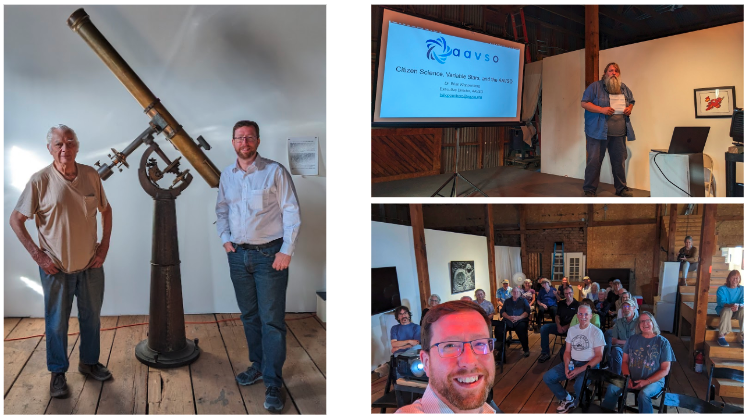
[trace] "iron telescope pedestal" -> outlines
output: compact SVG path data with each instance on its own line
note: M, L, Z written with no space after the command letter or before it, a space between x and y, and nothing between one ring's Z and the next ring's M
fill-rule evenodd
M154 200L154 210L152 244L151 279L148 339L141 342L135 347L135 354L138 360L147 365L158 368L171 368L190 364L199 357L198 339L192 340L186 338L185 329L176 216L176 198L190 183L192 177L188 172L181 173L182 181L177 188L161 189L151 179L155 173L163 174L156 168L155 159L147 159L154 151L172 166L157 144L153 143L143 154L138 173L142 187Z

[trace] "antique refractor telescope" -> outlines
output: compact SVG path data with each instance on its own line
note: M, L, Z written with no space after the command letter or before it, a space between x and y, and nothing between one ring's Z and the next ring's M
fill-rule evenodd
M122 171L122 166L129 167L126 158L142 144L149 146L141 158L138 174L141 186L154 200L154 214L152 244L151 283L148 338L137 345L135 351L137 359L150 366L162 368L176 367L192 363L199 356L198 339L192 340L186 338L177 235L175 200L193 179L188 170L179 170L180 156L172 162L154 141L154 136L162 133L190 163L211 187L218 187L220 172L200 148L211 149L202 137L197 138L199 145L195 142L93 24L88 14L82 8L75 11L68 19L68 26L88 44L144 109L144 113L151 118L148 128L121 152L112 148L112 163L103 165L96 163L100 177L105 180L111 176L115 167ZM175 179L167 189L159 187L158 182L168 173L175 175ZM159 169L157 158L148 158L154 153L167 165L164 169Z

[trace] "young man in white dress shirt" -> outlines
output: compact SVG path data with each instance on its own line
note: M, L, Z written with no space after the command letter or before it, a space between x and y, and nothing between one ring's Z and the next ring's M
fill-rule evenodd
M238 159L223 171L221 175L216 207L217 229L227 255L232 279L248 344L251 366L235 378L240 385L251 385L262 379L266 387L265 409L275 413L281 412L284 404L280 390L282 383L282 369L286 355L286 327L284 322L289 263L294 250L301 222L299 204L290 174L280 163L261 157L257 151L260 143L259 126L256 122L243 120L234 125L232 142Z

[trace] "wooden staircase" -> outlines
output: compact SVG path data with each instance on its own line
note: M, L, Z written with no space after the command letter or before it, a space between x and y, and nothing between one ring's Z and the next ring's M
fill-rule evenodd
M717 296L717 290L720 286L724 285L729 272L729 265L721 253L720 248L716 247L716 253L712 255L711 265L710 286L708 297L708 311L704 351L706 374L713 364L717 367L721 367L744 370L744 351L740 342L741 338L738 320L731 320L733 332L724 337L729 343L729 347L721 347L717 342L720 317L715 311ZM681 318L693 325L695 317L695 289L697 276L696 272L688 272L686 280L687 285L679 287L681 303ZM699 248L702 221L700 216L678 216L677 220L676 237L693 236L693 245ZM732 380L714 379L716 387L716 397L726 397L743 398L743 384ZM667 229L669 216L664 216L663 224ZM677 242L677 251L682 245ZM679 326L678 334L682 333Z

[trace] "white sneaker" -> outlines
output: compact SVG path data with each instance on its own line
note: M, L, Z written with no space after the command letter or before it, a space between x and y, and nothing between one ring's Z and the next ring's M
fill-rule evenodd
M575 404L575 397L571 397L573 398L570 400L561 400L557 409L557 413L567 413L574 408Z

